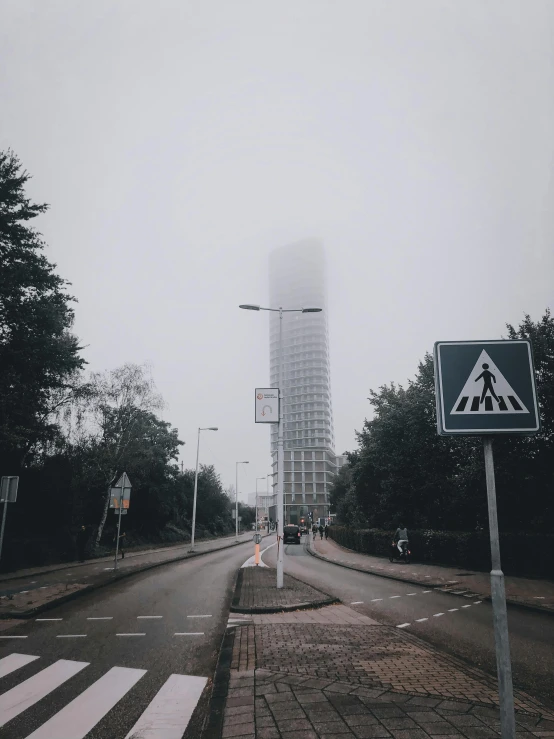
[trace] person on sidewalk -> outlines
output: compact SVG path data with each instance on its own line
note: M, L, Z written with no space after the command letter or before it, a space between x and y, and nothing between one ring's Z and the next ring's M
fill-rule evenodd
M394 535L394 541L401 555L403 552L403 547L402 549L404 543L408 544L408 534L407 530L401 522Z
M313 539L315 540L317 532L317 525L315 524L314 523L312 527L312 531Z
M325 538L327 541L328 537L328 525L325 525L324 530Z
M125 555L124 550L125 539L126 533L124 532L120 534L119 539L119 551L121 554L121 558L123 559ZM117 539L117 530L113 541L115 546L116 545Z
M318 531L319 530L320 538L322 541L323 537L323 534L324 530L322 525L320 523Z
M77 558L79 562L85 562L85 551L86 545L88 538L88 533L85 525L82 525L79 530L77 534L76 540L77 552Z

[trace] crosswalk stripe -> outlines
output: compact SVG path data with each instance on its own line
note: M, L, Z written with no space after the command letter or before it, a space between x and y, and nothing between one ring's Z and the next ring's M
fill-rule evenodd
M207 682L207 678L184 675L173 674L167 680L128 734L124 739L132 739L136 737L143 739L181 739Z
M28 708L46 696L55 689L86 667L90 663L65 660L59 660L0 696L0 726L3 726Z
M39 658L38 656L27 655L15 653L13 653L1 659L0 660L0 678L1 678L24 666L29 663Z
M113 667L99 679L30 735L26 739L83 739L94 727L138 681L146 672L146 670L120 667Z

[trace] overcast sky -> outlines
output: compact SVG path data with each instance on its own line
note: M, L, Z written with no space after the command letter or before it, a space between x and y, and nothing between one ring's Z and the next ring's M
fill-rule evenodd
M239 302L268 302L267 254L274 247L308 237L322 238L328 254L331 367L337 452L351 449L369 411L368 390L393 381L405 383L435 340L500 338L506 322L518 323L526 311L536 320L554 300L554 2L547 0L278 0L0 0L0 148L12 147L32 175L31 195L52 205L39 224L49 245L47 254L78 299L75 327L91 370L100 371L128 362L151 363L156 384L168 405L163 417L179 428L185 466L194 467L197 426L218 425L220 432L202 434L201 462L215 464L225 485L235 482L235 460L250 460L241 470L240 490L247 494L270 469L268 428L253 423L253 388L268 384L268 315L239 311Z

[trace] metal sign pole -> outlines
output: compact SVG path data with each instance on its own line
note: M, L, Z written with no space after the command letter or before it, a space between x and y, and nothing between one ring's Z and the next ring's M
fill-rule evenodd
M515 739L515 716L508 628L504 578L501 568L499 536L496 499L492 437L483 437L488 508L492 569L490 574L491 578L491 592L498 678L500 707L500 718L502 739Z
M7 498L4 503L2 518L2 522L0 532L0 560L1 558L5 526L7 511L8 503Z
M120 531L123 500L124 486L125 480L123 480L119 499L119 508L117 529L116 544L115 560L114 565L114 570L117 570L118 564L118 557L119 543Z

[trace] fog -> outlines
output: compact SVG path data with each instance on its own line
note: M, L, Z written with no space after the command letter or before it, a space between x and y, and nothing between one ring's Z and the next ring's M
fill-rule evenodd
M554 130L554 4L549 0L394 0L196 1L176 0L0 0L0 148L13 148L32 175L31 196L52 206L38 225L48 243L47 255L77 297L75 330L84 345L89 370L101 371L127 362L148 363L167 405L162 417L179 428L184 466L194 467L197 426L219 426L219 431L202 435L201 462L215 465L225 485L235 482L235 461L250 460L240 470L243 498L269 470L269 428L254 424L254 388L269 384L268 315L238 310L239 303L268 303L268 252L275 247L309 237L321 238L327 250L331 364L336 452L354 449L355 432L370 414L368 390L392 381L405 383L435 340L500 338L507 322L518 323L526 311L536 320L554 300L553 134Z

